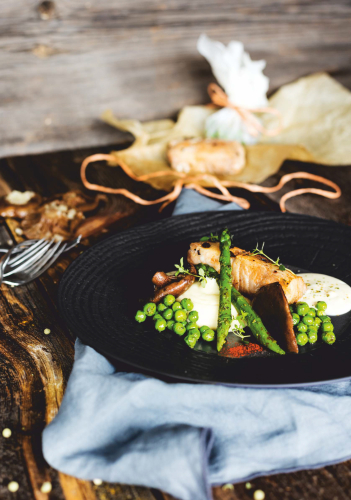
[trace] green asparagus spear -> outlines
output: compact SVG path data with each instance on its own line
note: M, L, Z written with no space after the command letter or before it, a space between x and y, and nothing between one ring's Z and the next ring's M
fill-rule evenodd
M232 319L231 316L231 290L232 286L231 279L231 263L230 256L231 238L228 229L224 229L221 234L220 239L220 256L219 260L220 264L220 268L219 287L220 291L219 310L218 320L217 339L217 350L220 351L225 341L228 334Z
M285 354L285 352L279 347L277 343L269 334L264 326L260 317L255 312L242 295L232 286L231 291L231 300L238 313L246 312L245 318L253 334L262 345L280 354ZM205 272L205 276L216 278L219 282L219 274L210 266L202 264L197 266L197 269L203 268ZM238 303L239 296L241 298Z
M263 324L261 319L252 308L241 294L233 287L231 289L231 299L233 304L241 313L245 312L246 314L245 319L250 329L253 334L262 345L279 354L285 354L285 351L281 349L275 340L271 337L266 329Z

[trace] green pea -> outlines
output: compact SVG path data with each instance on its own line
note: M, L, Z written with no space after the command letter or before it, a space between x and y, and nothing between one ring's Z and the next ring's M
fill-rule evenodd
M321 316L320 317L321 321L322 319L322 323L329 323L331 322L331 318L329 316L323 315Z
M208 326L204 325L200 327L200 332L201 334L205 332L205 331L210 329Z
M175 301L172 305L172 310L175 311L182 309L181 303L176 301L176 303Z
M311 332L319 333L318 332L318 327L317 327L313 325L312 325L308 327L308 333Z
M156 312L156 305L157 304L149 302L151 303L147 303L144 307L143 310L147 317L148 316L153 316Z
M200 330L197 328L195 328L190 331L189 330L189 335L196 337L197 341L200 338L201 334L200 335Z
M316 305L316 307L318 310L325 311L327 309L327 305L326 302L322 301L318 301Z
M138 310L135 316L135 320L140 323L144 322L146 318L146 315L144 311Z
M296 307L296 311L299 316L305 316L309 311L309 307L307 303L305 302L299 302Z
M184 340L185 340L185 342L190 348L194 348L198 339L195 337L191 335L187 335Z
M303 333L307 332L308 328L307 325L301 322L299 323L298 323L296 327L298 331L298 332Z
M175 301L175 297L172 295L171 294L167 295L164 299L164 304L168 307L172 306L172 305Z
M161 313L162 312L166 310L167 308L165 304L161 303L160 302L157 306L157 311Z
M184 298L181 302L182 308L186 310L186 311L190 311L192 310L194 306L192 301L191 300L191 299Z
M314 325L318 328L319 328L322 322L321 318L317 316L317 317L314 318Z
M308 340L308 335L307 337L306 333L299 333L296 338L297 342L298 345L303 346L307 344Z
M172 319L173 315L173 312L171 308L167 308L169 309L164 310L162 314L165 319L168 320Z
M174 318L176 322L181 322L186 321L187 317L187 314L185 310L181 309L174 312Z
M214 330L210 329L208 329L203 332L200 333L202 333L202 337L205 341L209 342L214 340L215 334ZM201 332L201 329L200 330Z
M185 326L180 323L176 322L173 326L173 330L177 335L182 336L186 331L186 330Z
M168 329L173 331L173 329L175 322L174 320L168 320L167 323L167 327Z
M321 327L321 331L324 333L325 332L332 332L334 329L334 327L332 323L322 323Z
M293 306L291 305L289 305L289 308L292 315L295 311Z
M322 340L326 343L330 345L334 343L336 339L334 332L330 331L329 331L322 334Z
M300 321L300 316L298 314L294 313L293 312L292 317L293 325L297 325Z
M308 314L309 315L313 317L316 317L317 310L314 308L310 308Z
M159 320L160 319L164 319L162 315L158 313L154 315L152 319L155 321Z
M308 339L309 343L314 344L318 339L318 334L316 332L312 331L311 330L308 334Z
M189 313L188 317L189 321L194 322L198 321L199 317L199 315L197 311L193 311Z
M193 329L198 328L198 326L196 322L189 322L191 323L187 323L186 328L187 331L189 331Z
M305 315L302 319L302 322L309 326L313 325L314 321L314 318L308 314L309 315Z
M158 319L155 324L155 329L160 332L161 332L165 330L167 326L167 323L165 319L163 317L162 319Z

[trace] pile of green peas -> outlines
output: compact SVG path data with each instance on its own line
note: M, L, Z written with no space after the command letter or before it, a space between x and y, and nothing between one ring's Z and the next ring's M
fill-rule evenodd
M328 344L333 344L336 339L334 332L334 327L329 316L325 314L328 305L323 301L318 301L315 308L311 307L305 302L299 302L293 305L290 305L290 309L292 316L297 343L298 345L303 346L309 343L314 344L318 339L318 331L322 331L322 340Z
M190 348L194 348L200 337L204 340L209 342L214 340L215 336L215 331L206 326L199 327L197 323L199 316L198 312L193 310L194 306L191 299L185 298L178 302L173 295L170 294L164 297L163 301L157 305L151 302L146 304L142 310L138 310L135 316L135 320L140 323L145 321L147 317L151 317L154 321L156 330L162 332L167 328L182 337L187 332L184 340Z

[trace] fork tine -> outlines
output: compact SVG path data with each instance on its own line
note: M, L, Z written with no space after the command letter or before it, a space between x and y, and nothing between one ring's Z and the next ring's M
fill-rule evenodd
M52 255L52 256L50 260L34 274L30 274L26 279L21 279L12 282L4 279L4 283L8 285L17 286L22 285L34 280L35 279L45 272L58 258L65 250L66 244L65 242L62 247L55 251L57 252Z
M26 269L26 272L30 274L36 274L41 268L45 266L45 265L58 250L59 248L62 244L62 242L58 242L49 250L48 250L42 258L35 262ZM66 244L64 244L64 249L66 246Z
M67 242L67 246L65 250L66 251L68 251L74 247L78 244L80 243L82 237L80 234L77 238L70 242Z
M42 267L33 275L31 276L30 280L32 280L36 278L42 274L49 268L51 267L54 262L58 259L60 255L64 252L65 246L62 247L57 251L56 252L48 262Z
M39 260L49 249L52 245L53 241L49 241L47 244L40 248L40 251L36 252L32 255L26 260L23 261L20 266L12 268L13 269L9 271L4 273L4 277L6 277L18 272L22 271L27 268L33 263ZM12 267L14 266L9 266Z
M13 266L13 264L17 263L17 265L21 263L22 261L27 259L33 253L40 250L41 247L45 245L45 243L49 240L40 239L42 240L36 240L38 241L34 244L27 247L21 254L14 258L10 260L10 265Z

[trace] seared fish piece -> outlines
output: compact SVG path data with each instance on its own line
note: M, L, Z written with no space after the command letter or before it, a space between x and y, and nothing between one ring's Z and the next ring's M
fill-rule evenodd
M167 156L172 168L179 172L192 173L207 173L217 175L225 175L236 174L242 170L245 165L245 149L239 142L214 139L191 139L178 142L171 142L168 147Z
M266 258L259 255L253 255L237 247L231 249L232 280L233 286L241 293L252 296L263 286L271 283L278 282L282 287L289 304L297 302L302 297L306 290L306 286L302 278L294 275L288 271L281 271ZM191 243L187 258L189 263L194 265L201 264L206 264L211 266L219 273L220 267L219 261L220 253L219 242L201 242Z

